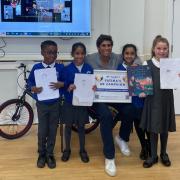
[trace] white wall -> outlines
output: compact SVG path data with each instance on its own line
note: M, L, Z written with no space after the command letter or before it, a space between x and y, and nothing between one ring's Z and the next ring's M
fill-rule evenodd
M180 58L180 40L179 36L180 28L180 20L179 22L180 13L179 8L180 10L180 1L176 0L174 6L174 19L173 32L172 36L173 34L173 48L172 57L175 58ZM176 114L180 114L180 90L174 90L174 94L175 110Z
M67 40L63 40L59 38L51 38L58 43L60 52L61 53L59 58L66 59L70 58L69 54L72 44L77 41L81 41L85 43L89 53L96 52L96 47L95 43L98 36L103 33L106 34L111 34L113 37L115 46L114 47L114 52L119 52L124 44L128 42L132 42L136 44L139 48L141 55L143 48L144 14L144 0L133 1L131 0L92 0L92 38L75 38ZM6 53L5 57L0 59L1 60L34 60L41 59L40 50L40 43L48 38L4 38L8 45L4 49Z
M139 52L139 54L143 55L143 48L144 28L144 11L145 1L143 0L138 0L134 1L130 0L111 0L110 27L110 33L113 37L115 41L114 47L114 51L116 52L120 52L122 48L123 45L127 43L133 43L137 45Z
M16 81L14 77L17 77L17 73L16 69L10 69L12 70L8 69L0 69L0 80L1 84L0 97L0 104L4 102L6 100L11 98L15 98L17 95L17 85Z
M155 37L156 36L160 34L161 35L165 35L166 31L166 29L165 27L167 19L166 20L167 8L167 0L145 0L145 10L144 16L145 14L144 21L144 44L143 42L144 52L145 58L149 56L150 54L150 50L152 46L152 42Z

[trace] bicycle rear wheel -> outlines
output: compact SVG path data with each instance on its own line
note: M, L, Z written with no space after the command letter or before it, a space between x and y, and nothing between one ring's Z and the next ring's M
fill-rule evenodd
M32 108L27 102L23 102L19 99L12 99L3 103L0 107L0 135L4 138L11 139L15 139L20 137L27 133L28 131L31 127L33 122L33 118L34 116Z
M89 123L85 125L85 133L87 134L93 131L98 127L99 123L99 119L94 109L90 107L91 108L88 108L89 119ZM108 106L112 114L113 120L114 121L113 124L113 129L117 123L118 119L117 120L118 110L112 106ZM74 124L72 127L72 131L73 129L76 133L78 131L76 126Z
M88 124L85 124L85 134L87 134L91 132L96 129L99 124L99 121L97 116L95 112L92 108L88 108L89 122ZM77 132L78 130L76 126L74 125L73 124L72 129L73 131Z

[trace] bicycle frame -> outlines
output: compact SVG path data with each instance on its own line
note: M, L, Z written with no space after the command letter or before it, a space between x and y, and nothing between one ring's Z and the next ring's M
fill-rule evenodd
M27 84L26 86L25 84L26 88L24 91L22 96L20 96L19 101L20 102L16 104L16 110L13 116L12 117L12 121L14 121L14 122L19 120L20 116L20 114L24 105L25 101L26 97L25 99L26 95L27 94L32 97L33 96L31 92L27 89Z
M18 68L23 68L23 70L24 80L26 84L25 85L25 91L24 89L23 93L19 98L19 103L16 104L16 108L17 107L15 112L13 116L12 117L12 121L14 121L14 122L19 120L21 111L25 102L26 98L26 94L28 94L31 98L33 95L29 89L28 90L27 80L27 76L26 72L27 74L26 65L24 64L22 62Z

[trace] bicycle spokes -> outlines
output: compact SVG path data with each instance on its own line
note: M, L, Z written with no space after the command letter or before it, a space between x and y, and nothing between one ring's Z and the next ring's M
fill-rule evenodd
M20 119L22 110L23 108L23 104L19 103L20 104L16 104L15 111L15 113L13 115L11 119L13 120L11 121L18 121Z
M1 135L6 138L13 139L22 136L22 134L25 134L32 124L33 118L33 113L32 109L28 103L26 102L22 103L19 99L16 99L8 101L1 106L0 113L0 121Z

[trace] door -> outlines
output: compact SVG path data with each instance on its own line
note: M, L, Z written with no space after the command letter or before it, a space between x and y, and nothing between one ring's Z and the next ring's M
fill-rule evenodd
M173 36L172 40L173 48L172 57L175 58L180 58L180 19L179 21L180 14L180 10L179 12L180 6L180 0L174 0L174 16L173 31L172 38ZM176 114L180 114L180 90L174 90L174 96L175 108L175 112Z

